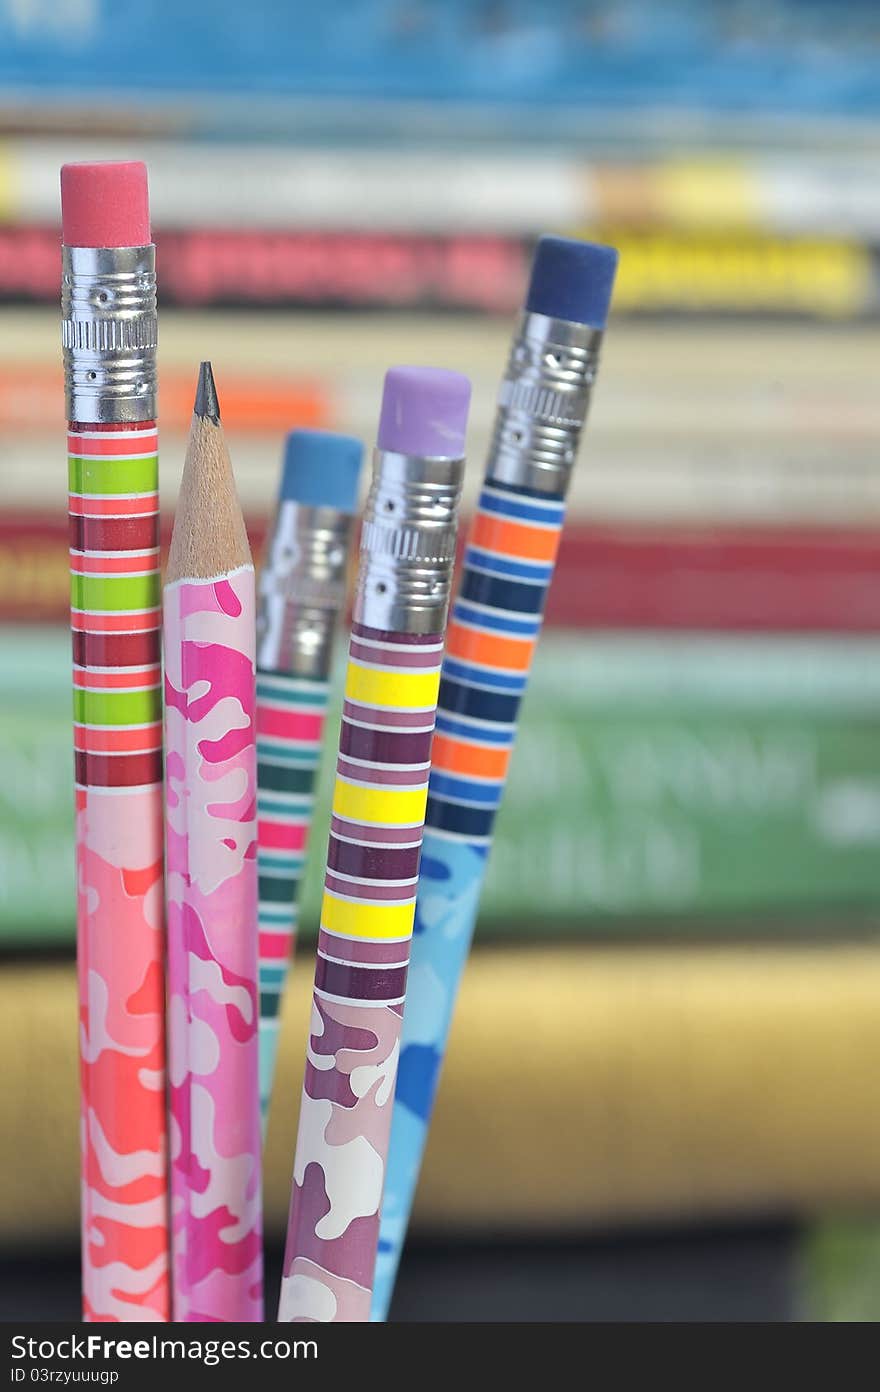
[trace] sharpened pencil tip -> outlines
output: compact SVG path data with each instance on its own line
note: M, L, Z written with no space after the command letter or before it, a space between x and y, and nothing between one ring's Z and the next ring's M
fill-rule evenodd
M194 414L199 417L209 419L215 424L220 424L220 409L211 365L210 361L203 361L200 365L198 381L194 407Z

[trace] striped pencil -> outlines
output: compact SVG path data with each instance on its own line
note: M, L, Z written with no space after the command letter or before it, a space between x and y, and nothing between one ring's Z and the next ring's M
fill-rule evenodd
M62 170L62 335L68 432L71 594L73 650L78 962L81 1102L81 1194L83 1310L86 1321L163 1321L169 1318L166 1126L164 1098L164 960L160 624L156 402L156 312L155 249L150 241L146 169L141 163L66 165Z
M303 875L314 802L314 788L323 740L331 661L339 614L345 601L348 558L363 450L360 440L314 430L296 430L287 437L278 508L260 579L257 624L257 689L260 1099L264 1139L276 1062L281 1003L295 943L299 887Z
M400 367L387 373L372 484L365 514L332 814L311 1023L297 1143L279 1316L280 1320L365 1321L369 1318L383 1180L399 1042L440 667L452 568L470 386L459 373Z
M255 572L224 440L210 364L202 363L170 552L164 595L166 744L166 801L173 1288L174 1320L194 1322L252 1322L262 1320L261 1172L258 1073L255 678Z
M450 621L439 698L410 974L409 1003L403 1032L382 1216L372 1319L386 1319L415 1189L459 985L472 939L497 810L503 795L521 698L525 692L564 517L566 493L588 407L617 264L617 253L609 247L546 236L537 249L525 310L512 345L482 491L468 541L458 594Z

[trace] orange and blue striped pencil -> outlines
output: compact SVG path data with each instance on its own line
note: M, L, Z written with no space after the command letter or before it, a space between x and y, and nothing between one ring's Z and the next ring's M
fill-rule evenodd
M465 552L463 572L449 624L440 687L405 1014L384 1193L371 1319L386 1318L407 1226L459 986L474 931L497 811L502 799L515 738L520 704L527 685L564 519L566 493L586 417L617 264L617 253L611 247L548 236L538 244L525 306L502 383L485 480Z

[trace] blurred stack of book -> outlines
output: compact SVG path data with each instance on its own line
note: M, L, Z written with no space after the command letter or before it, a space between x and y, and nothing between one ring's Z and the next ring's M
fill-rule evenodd
M567 527L492 863L484 913L484 935L671 937L863 932L880 898L880 641L880 482L875 459L880 417L866 329L855 325L807 334L786 326L642 325L613 323L583 459L576 469ZM56 314L47 308L7 311L6 348L0 348L0 422L7 506L0 516L0 610L5 654L0 741L16 776L0 798L0 941L73 943L65 491ZM394 360L447 362L468 371L475 385L468 501L480 475L509 328L504 318L165 313L162 338L162 501L168 518L173 508L189 413L192 367L209 343L224 395L225 422L257 553L276 486L281 436L294 423L339 428L371 439L382 371ZM306 900L305 924L313 927L320 866L314 865Z
M465 986L421 1195L422 1215L439 1226L548 1230L613 1220L793 1210L878 1200L875 1043L880 997L880 472L875 318L880 312L880 104L871 6L769 0L761 6L687 0L569 5L357 0L336 7L270 6L271 30L209 0L136 7L59 1L0 7L0 427L4 488L0 531L0 754L11 773L0 786L0 1047L11 1062L0 1142L0 1236L26 1241L76 1232L74 914L64 447L58 333L58 164L68 158L143 157L149 161L161 281L162 503L171 516L184 450L194 364L211 350L231 449L256 551L271 509L284 430L306 424L373 438L382 374L390 362L433 362L463 369L474 381L468 507L481 475L499 378L534 239L544 229L598 237L621 246L621 269L602 373L492 860L475 956ZM298 1096L310 972L304 950L285 1021L282 1097ZM267 1160L270 1221L282 1224L296 1116L284 1107L274 1121ZM314 936L330 770L325 770L303 915L303 937ZM139 53L148 33L153 63L121 93L106 88L106 49ZM557 1183L546 1184L550 1134ZM522 1095L535 1100L524 1129Z
M649 2L504 0L348 0L329 14L260 0L251 37L243 36L234 6L191 0L184 17L174 0L154 0L148 19L134 6L38 0L0 8L0 299L51 300L57 295L57 170L64 158L140 157L149 162L165 304L473 310L507 314L517 307L532 242L541 230L593 234L622 247L616 312L851 317L880 312L880 98L876 81L876 20L861 0L769 0L761 6L713 0L672 0L659 16ZM127 74L124 93L108 84L106 52L138 52L148 43L151 63Z
M823 933L833 937L872 929L880 896L880 634L880 531L622 527L573 524L565 538L493 856L483 911L483 936L673 938ZM66 589L64 520L35 514L26 527L7 517L0 528L5 619L44 619L4 628L5 661L0 683L2 753L15 775L0 796L0 934L6 943L72 942L72 863L68 648L63 622ZM313 933L321 884L318 856L309 877L303 917ZM332 770L324 770L317 826L327 824ZM261 518L250 529L257 548L265 525Z
M475 956L466 983L420 1201L422 1221L505 1231L553 1231L598 1222L820 1208L878 1198L868 1038L880 1011L880 959L873 939L880 900L880 500L872 453L879 413L861 328L800 335L785 328L616 324L607 354L495 846ZM6 1137L30 1136L41 1162L18 1168L0 1211L0 1236L18 1240L76 1232L72 819L63 426L58 417L55 314L36 309L11 313L0 378L19 387L0 395L9 506L0 517L0 750L13 774L0 791L0 1017L9 1027ZM499 320L167 313L163 321L163 505L171 513L182 458L189 372L210 337L255 551L259 551L275 487L282 429L300 420L370 435L382 369L397 358L456 363L470 372L477 388L470 489L472 499L509 326ZM523 1057L510 1043L519 1028L543 1045L528 1058L543 1079L541 1135L568 1118L557 1186L527 1187L543 1166L520 1127ZM305 945L284 1024L284 1098L297 1097L310 974ZM270 1227L282 1224L295 1115L281 1107L267 1156ZM303 939L314 937L329 772L326 768L303 918ZM506 1188L496 1180L501 1154L522 1157ZM827 378L829 343L847 370Z
M493 149L391 149L156 140L137 134L124 139L87 135L74 143L79 158L144 158L149 164L163 303L193 308L244 306L512 313L517 308L535 238L547 229L616 243L622 252L614 312L642 316L662 314L809 317L830 321L877 316L880 304L880 148L846 158L804 152L586 156L578 151ZM8 136L0 145L0 188L4 192L0 230L0 299L44 302L58 299L57 178L59 165L72 154L70 139Z

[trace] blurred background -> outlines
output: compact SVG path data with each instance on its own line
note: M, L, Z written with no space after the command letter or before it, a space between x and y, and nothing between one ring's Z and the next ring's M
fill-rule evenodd
M333 427L373 440L383 371L401 360L459 367L473 378L470 498L481 475L498 382L536 235L545 230L614 242L622 250L614 312L507 798L502 810L472 968L465 985L394 1317L429 1320L875 1320L880 1312L880 714L880 13L872 0L345 0L323 6L275 0L0 0L0 755L8 771L0 786L0 1318L78 1317L78 1191L71 740L63 417L59 341L59 165L70 158L146 158L161 279L162 504L171 519L198 359L211 356L255 551L272 507L282 433L295 424ZM267 1217L275 1272L286 1210L326 822L327 779L286 1026L282 1075L267 1157Z

